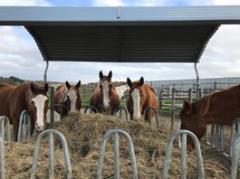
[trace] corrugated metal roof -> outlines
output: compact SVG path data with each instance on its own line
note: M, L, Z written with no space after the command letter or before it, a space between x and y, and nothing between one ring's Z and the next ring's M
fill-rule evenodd
M38 45L45 60L54 61L92 61L115 62L197 62L199 59L208 41L217 29L220 24L235 24L240 23L240 6L224 6L212 7L207 6L203 7L123 7L119 8L115 7L49 7L0 7L0 25L24 25L33 37Z

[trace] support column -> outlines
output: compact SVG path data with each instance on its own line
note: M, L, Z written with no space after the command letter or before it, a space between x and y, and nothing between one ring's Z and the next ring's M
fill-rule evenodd
M196 87L195 85L196 95L197 99L199 99L199 75L197 67L197 63L195 61L194 66L196 77Z
M50 61L46 60L46 65L44 73L44 81L46 84L47 80L47 74L49 63L49 62Z

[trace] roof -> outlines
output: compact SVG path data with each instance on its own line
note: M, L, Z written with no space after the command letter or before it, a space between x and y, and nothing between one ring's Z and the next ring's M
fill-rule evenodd
M193 7L0 7L0 25L24 25L36 42L42 54L44 60L53 61L89 61L112 62L198 62L207 43L212 36L221 24L240 24L240 6L208 6L198 7Z

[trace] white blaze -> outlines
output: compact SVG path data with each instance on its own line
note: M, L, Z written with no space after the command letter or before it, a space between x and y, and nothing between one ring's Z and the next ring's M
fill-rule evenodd
M33 101L36 108L37 118L36 122L35 123L35 127L38 128L36 129L40 131L44 130L44 111L45 103L48 98L45 96L41 94L38 95L31 100Z
M77 112L76 107L77 95L74 89L72 89L68 91L67 95L69 96L71 103L70 113L71 112Z
M109 83L106 81L105 81L101 83L103 91L103 104L105 108L108 108L109 106L109 100L110 102L109 95Z
M141 117L140 102L140 94L138 89L134 89L131 94L133 102L133 118L136 119L140 119Z

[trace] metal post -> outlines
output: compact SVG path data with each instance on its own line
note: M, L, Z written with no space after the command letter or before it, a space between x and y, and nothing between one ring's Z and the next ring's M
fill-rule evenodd
M54 126L54 87L51 87L50 90L50 124L53 129Z
M239 137L235 140L232 153L232 158L231 173L231 177L229 178L233 179L237 179L238 178L237 175L238 171L237 173L238 165L239 158L240 156L239 157L240 151L240 139Z
M50 61L46 60L46 65L44 73L44 81L46 84L47 80L47 74L49 63L49 62Z
M189 102L192 103L192 88L190 88L189 91L189 96L188 94L189 98Z
M173 130L174 126L175 111L175 88L172 88L172 106L170 107L172 107L171 122L171 130Z
M2 137L3 141L7 141L10 142L11 140L10 126L9 119L5 116L0 116L1 132L1 139Z
M156 109L151 107L149 107L145 109L144 112L144 116L148 115L147 114L147 113L151 113L151 111L153 111L155 115L156 123L157 128L160 128L160 123L158 113ZM149 124L151 125L151 120L150 118Z
M37 162L39 157L40 149L40 145L43 138L48 135L49 137L49 147L53 146L54 142L53 142L54 140L53 135L59 138L59 140L61 143L63 149L64 155L64 160L66 169L67 177L65 178L70 179L72 178L72 169L70 159L70 157L67 144L66 139L62 133L56 130L52 129L48 129L39 134L35 146L33 159L31 173L31 179L35 179L36 178L35 176L37 169ZM54 162L53 163L54 157L52 154L53 154L54 150L53 148L49 148L49 154L53 156L49 156L49 162L50 170L54 171ZM53 173L51 173L51 171L49 171L49 178L52 179L51 176L53 176Z
M125 107L121 107L121 106L117 108L116 108L113 113L114 116L118 116L117 115L118 110L120 113L120 118L122 118L122 111L124 111L126 120L128 120L128 113L126 108Z
M134 148L131 137L130 137L128 133L120 129L115 129L107 132L103 138L100 148L100 152L99 159L97 165L97 179L102 179L102 173L104 158L104 156L106 148L106 144L110 137L113 135L115 136L114 138L116 141L114 141L114 154L116 161L115 159L115 171L114 178L120 178L119 174L119 167L117 167L121 164L119 164L119 133L123 134L127 140L128 142L128 146L132 168L133 173L132 177L133 179L137 179L138 178L137 169L136 159L135 157ZM117 137L116 135L117 133Z
M0 178L3 179L5 178L5 147L4 144L5 146L4 141L0 136Z
M197 97L196 95L197 99L199 99L199 95L198 91L199 87L199 75L197 67L197 63L195 61L194 66L196 77L196 84L195 89L196 93Z
M181 139L182 140L181 143L181 165L184 165L182 166L181 167L181 179L187 177L182 174L186 174L186 136L187 136L191 137L194 143L196 154L197 165L198 173L198 178L200 179L204 179L205 176L203 163L202 158L200 145L198 140L196 136L191 132L187 130L177 130L172 133L170 138L168 141L165 151L165 157L163 169L163 179L167 179L168 178L168 174L169 166L171 159L171 155L173 144L173 142L178 135L182 136Z
M29 139L31 136L31 127L32 129L31 123L31 119L26 110L22 111L22 112L20 116L19 125L17 140L19 142L21 142L22 140Z

